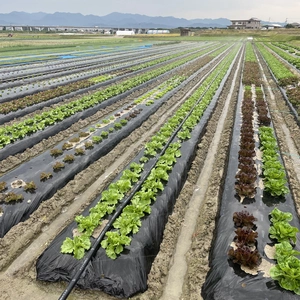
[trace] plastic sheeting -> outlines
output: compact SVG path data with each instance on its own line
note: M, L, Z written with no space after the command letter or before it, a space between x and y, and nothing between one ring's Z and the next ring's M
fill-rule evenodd
M173 73L187 64L185 64L175 68L148 81L121 94L111 98L97 105L87 109L72 116L50 127L46 127L43 131L39 131L21 140L18 140L2 149L0 149L0 161L10 156L23 151L27 148L31 147L37 143L69 127L80 119L84 119L94 114L98 110L114 103L127 96L133 92L140 89L145 87L150 84L162 78L168 74L172 74ZM200 73L204 68L202 68L191 76L185 81L179 85L181 87ZM116 79L112 79L111 83L121 78L127 76L126 74L121 76ZM137 71L130 73L133 74L138 73L141 71ZM153 66L147 69L155 68ZM217 57L212 60L213 61L217 59ZM90 89L94 89L91 86ZM177 86L176 90L179 88ZM174 92L174 90L170 92Z
M37 184L37 189L35 193L31 194L21 191L24 197L24 201L13 204L1 204L4 212L0 220L0 237L2 237L14 226L20 222L25 221L38 207L41 202L50 198L57 190L61 188L79 172L108 152L119 143L119 141L129 135L132 131L138 127L179 89L188 82L192 80L204 69L202 68L195 73L177 87L163 96L161 100L155 101L153 105L149 106L144 105L140 105L136 108L143 108L142 113L132 120L123 128L110 134L107 138L98 145L94 145L93 149L87 150L87 154L82 157L76 158L75 163L69 164L54 176L45 182L40 182L40 172L52 172L52 166L54 159L50 156L50 152L47 151L16 168L16 169L1 177L0 180L6 182L9 186L14 180L21 179L27 182L33 181ZM65 154L74 154L74 149L66 150ZM57 148L61 148L65 141L57 144ZM91 135L98 135L99 131ZM62 157L58 157L57 160L62 160ZM102 128L105 132L108 128ZM124 114L123 118L127 117Z
M258 219L255 223L257 227L256 232L258 232L257 243L257 248L262 257L275 265L276 261L267 258L263 248L267 245L274 245L268 234L270 225L269 214L275 206L285 212L291 212L294 217L290 225L300 228L300 226L297 214L295 210L294 201L289 193L286 197L276 198L272 197L265 193L258 187L255 199L247 199L241 204L235 194L235 177L238 166L238 159L240 128L241 120L240 115L240 107L242 95L240 92L234 129L229 156L230 157L220 207L220 211L216 231L216 237L211 251L210 260L210 269L205 282L202 288L202 295L205 300L247 300L251 299L260 300L294 300L299 299L299 295L293 293L282 289L272 278L263 276L263 271L256 275L250 275L241 270L240 266L231 262L228 258L227 254L235 235L235 229L232 217L234 212L245 210L254 215ZM300 250L300 243L298 238L296 249ZM258 165L261 162L257 161Z
M54 135L68 128L73 124L81 119L84 119L92 115L97 111L122 99L130 94L134 91L144 87L158 79L156 78L143 84L133 88L121 94L111 98L102 102L97 105L75 114L52 126L46 127L43 131L39 131L33 134L6 146L6 147L0 150L0 159L3 160L9 156L23 151L27 148L29 148L33 146L44 139Z
M205 131L206 125L216 104L221 87L219 91L212 101L198 124L193 131L191 139L183 143L181 149L182 156L177 161L172 171L169 175L169 180L164 189L158 196L156 201L152 204L152 210L151 214L142 220L142 225L138 233L133 235L131 244L118 256L116 260L112 260L107 257L103 248L99 248L96 254L92 258L77 284L80 288L100 290L117 297L122 298L127 298L139 292L145 291L147 287L147 275L149 272L153 261L158 252L163 235L163 231L169 215L172 211L177 197L186 179L187 173L196 151L198 143ZM73 222L61 232L39 258L36 265L37 271L37 279L47 281L71 281L82 263L82 260L77 260L71 255L60 254L60 248L62 243L66 237L72 237L72 231L76 226L76 222ZM99 197L83 212L83 216L99 201ZM147 170L147 164L143 167ZM95 238L91 238L93 243Z
M98 73L89 73L85 75L83 72L87 69L87 70L94 69L98 69L108 66L112 64L112 62L108 62L101 65L92 67L88 67L81 69L68 71L68 74L61 72L57 78L58 79L63 76L70 75L77 73L80 75L80 78L70 78L64 82L55 82L50 85L39 87L31 87L29 86L23 91L20 90L16 96L16 94L8 95L0 99L0 103L2 103L10 101L36 93L66 85L76 82L79 80L84 80L88 79L115 71L121 70L125 68L124 66L117 67L110 70L101 71L99 70ZM31 78L25 79L21 82L12 82L8 84L16 86L19 88L26 83L28 84L32 83L35 84L39 81L49 79L53 79L53 74L49 74L36 78ZM92 86L86 89L89 91L97 88L103 86L116 82L121 79L126 78L129 74L124 74L111 79ZM132 75L136 74L141 73L141 69L130 73ZM123 60L118 60L118 63L126 62L132 59L125 59ZM133 66L137 64L136 62L133 62L125 67ZM147 55L143 55L143 57ZM5 90L9 88L5 88Z
M108 86L113 83L128 76L128 74L124 74L126 75L119 76L116 78L108 80L107 81L96 84L89 87L74 91L68 94L53 98L44 102L39 103L10 113L5 115L1 114L0 115L0 125L1 125L14 119L28 114L42 108L47 107L60 102L67 99L83 94L88 92L92 92L103 86ZM35 93L40 91L44 91L47 89L44 88L40 89L33 89ZM57 85L51 87L51 88L55 88L56 87L61 86L61 84L57 84ZM33 93L32 92L27 94L22 96L30 95ZM134 75L135 72L130 73ZM70 83L72 82L67 82Z
M113 71L117 71L134 66L142 62L137 61L132 61L132 54L138 54L138 59L144 59L143 64L154 59L150 56L157 55L161 55L165 56L169 52L160 48L160 51L155 50L147 51L149 53L134 53L137 51L131 51L124 54L117 54L116 56L112 56L108 58L97 58L99 59L92 58L93 61L95 60L96 62L89 62L89 60L77 63L77 67L83 64L87 65L87 66L78 70L78 68L76 69L64 71L62 70L59 74L60 77L63 76L71 75L77 72L79 74L86 70L93 70L109 66L117 60L118 64L129 62L132 62L124 66L120 66L109 70L103 71L99 71L98 75L94 73L92 74L90 73L85 75L81 73L80 80L88 79L103 74L111 73L109 72ZM78 81L78 78L69 79L63 83L62 82L58 83L51 83L51 86L41 87L40 88L36 87L32 88L29 85L26 90L21 91L21 90L18 91L18 95L16 98L16 94L6 95L0 99L0 103L8 102L17 98L24 97L28 95L32 95L33 92L44 91L45 89L54 88L59 86L64 85ZM2 86L0 82L0 86L5 92L9 88L15 87L19 88L21 84L22 85L26 84L35 83L38 81L49 79L53 79L53 73L48 73L50 74L43 75L36 78L25 78L20 81L11 81ZM131 72L131 74L137 74L156 67L162 63L157 64L144 69ZM119 80L127 76L127 74L125 74L106 82L99 85L99 86L114 82ZM192 54L201 50L201 49L197 48L192 48L190 54ZM185 50L178 47L175 48L175 53ZM43 72L37 69L34 74L37 72ZM47 70L42 71L47 73ZM57 73L60 70L56 70ZM24 75L30 75L29 73ZM74 63L73 67L76 65Z
M300 126L300 119L299 115L289 100L287 95L286 93L286 89L285 89L280 86L276 77L272 71L268 64L262 55L260 55L266 66L273 78L274 82L276 82L277 85L287 104L288 105L297 124ZM291 64L287 61L285 61L285 64L287 64L292 68L290 69L298 70L295 66Z
M0 220L0 237L2 237L16 224L29 218L30 214L38 208L40 202L50 198L57 190L61 188L78 173L92 163L108 153L111 150L123 139L128 136L131 132L137 128L154 113L174 93L180 88L178 87L169 92L159 101L155 101L153 105L149 106L139 104L138 108L143 108L142 112L128 122L127 125L118 130L111 133L99 144L95 144L93 149L86 150L86 154L82 156L76 157L74 163L69 164L65 162L65 168L53 175L53 177L45 182L40 182L40 176L41 172L53 172L52 165L57 161L62 161L64 155L75 154L75 149L66 150L63 155L56 158L50 157L50 151L47 151L31 160L23 164L14 170L5 175L0 177L0 181L6 182L9 186L13 181L22 179L26 182L34 181L37 187L36 192L32 194L21 191L24 196L24 201L13 204L2 203L2 207L4 212ZM108 127L114 127L112 124L100 130L90 136L99 135L101 131L108 131ZM60 149L66 141L62 141L56 148ZM122 118L127 117L126 113Z

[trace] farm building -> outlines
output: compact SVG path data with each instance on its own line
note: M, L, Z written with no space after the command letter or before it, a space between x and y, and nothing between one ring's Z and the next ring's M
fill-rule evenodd
M181 28L180 31L180 36L194 36L194 32L190 31L192 30L188 28Z
M232 23L228 28L233 29L259 29L261 28L261 24L259 19L255 18L251 18L248 20L231 20L231 24Z

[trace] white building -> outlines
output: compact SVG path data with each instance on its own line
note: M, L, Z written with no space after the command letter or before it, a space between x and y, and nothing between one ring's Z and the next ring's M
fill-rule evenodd
M231 20L231 24L232 23L228 28L233 29L261 29L261 24L259 19L255 18L251 18L248 20Z
M119 36L124 36L133 35L136 33L132 30L118 30L117 32L116 30L116 35Z

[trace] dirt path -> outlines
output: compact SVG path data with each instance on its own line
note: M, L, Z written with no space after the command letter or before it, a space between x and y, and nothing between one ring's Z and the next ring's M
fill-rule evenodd
M213 170L210 166L214 165L217 154L219 144L225 123L226 118L228 114L230 101L232 99L235 85L232 85L229 91L228 95L224 104L222 113L217 124L217 127L212 141L208 150L209 155L206 158L200 176L199 176L192 196L189 202L182 226L171 267L169 271L168 277L162 298L162 300L166 300L170 299L175 300L183 299L181 297L184 278L188 268L186 258L186 254L191 246L198 216L201 208L205 199L205 195L208 189ZM233 82L238 82L238 77L241 66L241 57L233 78Z

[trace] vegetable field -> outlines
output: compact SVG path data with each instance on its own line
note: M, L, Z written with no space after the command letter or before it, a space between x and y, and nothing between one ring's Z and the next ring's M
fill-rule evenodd
M47 52L37 48L32 56L22 49L16 49L10 58L6 49L0 60L0 261L1 299L67 299L134 299L138 300L201 299L209 300L248 299L298 299L300 294L300 116L300 87L299 48L290 43L253 41L241 39L146 43L133 43L81 46L79 51L54 46Z

